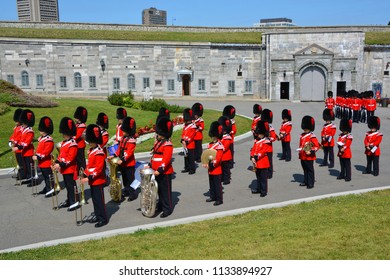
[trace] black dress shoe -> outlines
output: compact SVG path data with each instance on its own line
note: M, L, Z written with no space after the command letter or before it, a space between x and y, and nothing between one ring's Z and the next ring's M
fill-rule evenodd
M380 174L378 173L373 173L373 176L378 176Z
M209 198L205 200L207 201L205 202L212 202L216 200L214 199Z
M230 184L230 181L225 181L227 182L223 182L223 185L227 185Z
M262 193L261 192L260 197L264 197L268 195L266 193Z
M165 212L161 213L160 218L165 218L169 216L171 214L167 213L163 213Z
M307 189L311 189L314 188L314 185L309 185L311 186L307 186Z
M43 194L45 194L48 193L44 190L41 190L41 191L37 193L41 195Z
M318 166L323 167L327 166L327 164L321 164Z
M96 223L100 220L95 216L94 216L87 221L90 223Z
M108 222L104 221L100 221L96 223L95 226L97 228L107 225Z
M347 182L351 181L351 179L347 178L344 180Z
M329 165L328 168L334 168L334 165Z
M252 190L251 193L254 194L259 194L261 192L257 190Z
M21 184L29 184L31 181L31 179L27 180L25 180L21 181Z
M195 171L190 171L188 172L190 175L195 174Z
M371 174L371 171L363 171L362 174Z
M67 202L63 202L59 204L59 208L66 208L70 206L71 205Z
M342 176L339 176L338 175L337 180L339 180L346 179Z
M190 171L186 169L185 169L180 172L182 173L188 173Z
M306 186L306 183L300 183L299 186Z
M285 158L281 157L283 158L279 158L279 160L286 160L286 158Z
M216 206L223 204L223 202L221 201L215 201L213 205Z
M131 196L130 194L127 200L128 201L132 201L137 199L138 198L138 194L132 194Z
M290 162L292 160L290 159L286 159L286 162Z

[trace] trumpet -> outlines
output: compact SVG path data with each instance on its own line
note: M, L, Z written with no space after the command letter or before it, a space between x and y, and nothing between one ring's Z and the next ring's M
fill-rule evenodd
M85 177L84 176L84 169L85 168L81 167L79 173L80 182L81 194L80 203L81 205L88 204L88 202L86 202L85 198L84 187L84 183L81 182L81 178Z
M51 191L50 191L44 195L46 196L52 193L52 209L56 211L57 210L59 209L58 198L56 190L55 192L55 187L53 175L52 173L50 176ZM56 202L56 207L55 205ZM55 199L54 197L55 195Z
M61 147L62 143L61 145L62 142L59 142L55 144L55 146L58 152L60 151Z
M54 188L54 192L58 193L59 191L60 193L61 188L59 182L58 176L58 172L57 170L53 170L55 181ZM55 160L52 154L52 167L53 167L55 163ZM46 196L48 194L47 192Z
M75 212L76 225L79 226L83 224L82 210L82 206L79 200L79 193L77 185L75 185L74 188L75 189L74 193L75 203L69 207L75 207L77 208L73 211ZM80 220L78 220L78 216L77 211L78 213L78 207L80 210Z
M34 177L33 177L31 182L32 186L32 194L34 197L38 195L37 186L37 181L39 177L38 176L38 167L37 165L38 161L36 160L34 160ZM32 164L31 167L32 169Z

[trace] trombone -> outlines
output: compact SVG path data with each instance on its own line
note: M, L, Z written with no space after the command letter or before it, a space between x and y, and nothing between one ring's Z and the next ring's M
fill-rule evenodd
M81 178L83 177L84 173L84 168L81 167L79 171L80 186L81 192L80 190L81 194L79 197L79 191L77 185L75 187L75 200L77 204L76 206L75 213L76 225L79 226L83 224L84 223L83 216L82 208L84 204L87 204L86 200L85 202L84 187L84 183L81 182ZM80 210L80 220L78 220L78 213L77 215L78 210L77 208L81 209Z
M50 177L51 191L50 191L44 195L46 196L50 194L52 194L52 209L56 211L57 210L59 210L58 197L56 189L57 184L59 188L58 180L58 176L56 176L57 179L55 183L54 181L53 174L51 174ZM55 197L55 202L54 199L54 195ZM57 173L54 174L57 175ZM56 206L55 204L56 202Z
M31 181L32 189L32 196L36 197L38 194L37 188L38 186L37 181L39 177L38 176L38 171L37 160L34 160L34 165L31 163L30 165L32 170L33 166L34 166L34 176Z

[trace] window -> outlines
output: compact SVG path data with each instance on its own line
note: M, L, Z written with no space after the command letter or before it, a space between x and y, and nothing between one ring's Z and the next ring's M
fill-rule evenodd
M67 88L67 81L66 76L60 76L60 88Z
M168 79L168 91L174 91L175 89L175 80L173 79Z
M235 81L228 81L228 93L235 93Z
M43 87L43 75L41 74L37 74L36 77L36 86L39 87Z
M29 85L29 75L27 71L22 71L21 76L22 82L22 86L24 87L28 87Z
M14 84L14 75L7 75L7 80L9 83Z
M252 82L251 80L247 80L246 82L245 80L245 92L252 92Z
M119 77L115 77L114 79L113 77L113 89L116 90L120 90L120 79Z
M150 89L150 79L148 78L143 78L143 89L146 89L148 86Z
M82 88L82 81L81 74L78 72L77 71L74 75L74 87L77 88Z
M131 90L135 90L135 76L132 74L128 74L127 78L128 82L128 89Z
M204 91L205 89L205 79L199 79L198 82L198 90L200 91Z
M96 88L96 76L89 76L89 88Z

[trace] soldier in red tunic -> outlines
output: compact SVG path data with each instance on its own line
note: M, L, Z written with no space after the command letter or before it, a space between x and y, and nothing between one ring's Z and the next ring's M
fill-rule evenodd
M236 111L235 107L231 105L227 105L226 107L225 105L223 112L223 116L224 116L228 117L231 121L232 125L232 129L230 133L232 140L230 147L232 156L232 162L231 160L232 165L231 168L233 168L234 164L234 139L235 135L237 132L236 124L235 123L235 119Z
M287 162L291 161L291 145L290 147L291 137L292 124L291 119L292 121L291 111L285 108L282 112L282 119L283 121L281 125L277 139L281 141L282 147L282 155L280 159L280 160L284 160Z
M379 166L380 148L380 144L382 140L383 134L379 132L380 126L380 121L379 117L375 116L370 116L367 121L370 131L367 132L364 141L366 158L367 160L367 164L366 169L362 174L371 174L371 173L375 176L379 176Z
M332 91L328 91L328 96L325 100L325 108L328 109L332 110L332 112L335 105L335 101L333 97L333 93Z
M204 125L204 121L202 117L203 113L203 105L199 103L195 103L194 105L193 103L192 109L194 116L194 120L193 122L196 127L196 134L194 138L195 144L195 161L199 163L201 162L202 146L203 135Z
M187 172L190 174L194 174L196 169L195 164L195 144L194 140L196 133L196 127L194 123L193 124L194 117L192 109L186 108L183 112L184 125L181 137L181 143L183 147L184 153L184 169L182 170L182 174Z
M109 127L109 121L108 117L105 113L101 112L102 113L99 113L97 118L96 123L99 127L101 131L102 138L102 142L100 145L101 149L102 148L106 155L107 155L107 148L106 146L109 140L109 134L107 130Z
M222 137L221 142L224 147L224 151L223 153L221 167L222 165L222 178L221 178L223 185L227 185L230 184L231 178L231 165L232 157L230 147L232 140L230 133L231 129L231 123L230 119L225 116L221 116L218 120L218 121L222 127Z
M315 128L315 120L310 116L305 116L302 118L301 127L303 131L300 137L299 150L298 148L299 154L299 158L301 161L301 165L303 169L304 173L304 182L299 184L301 186L305 186L309 189L313 188L315 180L314 162L316 159L316 153L320 146L318 142L317 138L313 132Z
M85 148L86 144L84 138L85 137L86 123L88 115L87 109L81 106L79 106L74 113L74 115L76 126L76 131L75 140L78 146L77 159L76 157L77 167L77 172L79 173L80 168L81 168L85 169L86 165L85 154Z
M366 102L367 117L367 121L370 116L374 116L375 111L377 107L376 100L374 99L374 95L373 91L368 91L368 98Z
M23 164L22 151L18 149L13 149L13 148L18 146L20 142L23 129L22 125L20 122L20 116L23 110L23 109L20 108L15 110L13 118L15 125L13 132L9 139L9 145L15 154L15 156L19 169L17 170L16 179L21 180L26 179L25 175L25 171L23 169Z
M108 223L108 218L105 205L104 189L102 188L106 185L105 164L106 155L100 145L103 141L102 137L101 130L98 125L90 124L86 129L86 140L89 144L90 148L88 151L88 163L80 181L84 184L88 183L90 187L95 216L88 221L91 223L96 223L94 227L102 227Z
M157 209L162 212L160 216L162 218L168 217L173 212L172 189L172 175L174 171L172 164L173 145L170 140L173 130L173 122L164 116L160 117L156 125L156 132L157 136L152 151L152 156L150 165L153 170L158 186L158 197L159 197Z
M67 200L59 205L60 209L61 208L69 207L67 211L72 211L77 209L78 204L75 199L75 192L76 180L78 176L77 171L77 164L76 160L78 148L77 144L74 138L76 134L76 125L73 120L65 116L60 123L59 131L62 135L64 140L61 143L60 152L54 164L53 169L59 171L63 176L65 187L67 191Z
M208 149L212 149L217 150L216 157L207 164L205 164L202 166L208 169L209 187L210 197L205 202L214 202L213 206L217 206L223 204L223 194L221 182L222 169L221 166L222 159L224 147L220 141L222 137L222 125L219 124L217 120L211 123L209 131L209 136L213 139L208 145Z
M52 152L54 148L54 142L51 136L53 132L54 126L53 128L53 123L50 117L45 116L40 119L38 128L40 135L38 139L38 144L34 157L33 155L33 160L38 162L38 166L40 169L45 183L45 187L38 194L45 194L51 191L53 183L53 172L51 168L52 164Z
M269 131L269 124L261 119L257 124L255 132L256 134L256 139L250 153L250 158L256 169L257 187L255 190L252 190L253 195L254 194L260 193L260 197L265 197L268 192L268 170L270 166L268 154L271 149L270 141L268 137Z
M123 119L127 117L127 110L121 107L116 109L116 117L118 121L116 128L115 140L118 144L121 140L123 135L123 130L122 132L121 127L123 120Z
M269 161L270 166L268 169L268 179L271 179L273 176L273 142L276 141L277 137L275 130L272 125L273 118L273 114L271 110L265 108L262 112L261 120L268 123L269 129L268 137L269 141L270 148L268 152L267 153Z
M340 168L341 168L339 176L336 178L339 180L343 179L347 182L351 181L351 163L352 153L350 148L352 143L353 137L351 133L352 127L352 120L346 119L342 119L340 122L340 129L342 133L339 135L337 143L339 150L338 155L340 162Z
M335 116L333 110L327 109L326 108L323 112L323 119L325 122L321 132L321 143L324 153L324 157L321 165L319 166L328 166L329 168L333 168L334 166L334 136L336 132L336 127L332 122L335 118ZM328 164L328 156L329 158L329 167Z
M256 132L255 134L256 126L257 122L261 120L262 106L258 104L254 104L253 107L253 112L254 116L252 120L251 131L253 135L254 139L256 139Z

